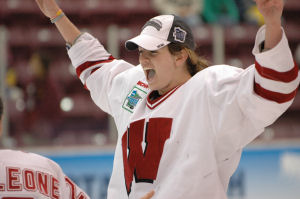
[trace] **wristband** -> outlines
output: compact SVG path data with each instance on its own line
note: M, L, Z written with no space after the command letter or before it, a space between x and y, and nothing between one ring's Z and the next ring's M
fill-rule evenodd
M55 16L56 17L51 18L50 22L51 20L51 23L55 23L59 20L64 16L65 16L65 15L61 9L59 10L58 10Z

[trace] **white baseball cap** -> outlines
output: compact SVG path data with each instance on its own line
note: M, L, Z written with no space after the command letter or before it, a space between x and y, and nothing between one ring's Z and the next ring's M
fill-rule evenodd
M195 48L195 44L192 32L189 26L184 22L182 18L174 15L161 15L151 19L143 26L142 31L139 35L125 42L125 47L129 50L135 50L139 46L147 50L152 51L157 50L171 43L180 43L184 44L188 48L194 50Z

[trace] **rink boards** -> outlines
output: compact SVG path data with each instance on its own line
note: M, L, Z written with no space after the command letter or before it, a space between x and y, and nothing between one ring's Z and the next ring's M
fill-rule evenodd
M243 152L240 164L229 185L228 195L230 199L283 199L299 199L300 193L300 146L295 146L291 147L252 147L246 148ZM93 199L106 199L106 191L112 169L113 159L113 150L109 151L103 152L82 153L74 151L74 152L61 155L46 155L50 158L60 164L66 174L88 193Z

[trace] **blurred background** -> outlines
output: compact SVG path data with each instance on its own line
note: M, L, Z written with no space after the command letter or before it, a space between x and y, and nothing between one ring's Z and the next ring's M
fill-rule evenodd
M114 146L116 142L116 132L112 119L92 102L87 91L78 79L68 58L64 41L50 21L41 14L34 0L0 0L0 93L6 106L3 123L5 132L1 140L1 148L12 148L36 152L47 156L58 162L69 176L88 192L92 198L102 199L106 197L106 188L110 175L112 165ZM146 21L159 14L172 13L182 16L192 28L196 39L199 54L206 58L213 64L225 63L239 67L246 68L255 61L251 52L257 30L264 22L252 0L59 0L59 4L68 17L83 31L89 32L99 39L114 57L122 59L138 65L137 53L125 51L124 44L126 40L138 34ZM290 109L252 143L245 150L238 170L231 180L228 194L230 198L256 199L261 198L277 198L298 199L300 194L300 98L299 93ZM282 20L296 64L300 65L300 0L287 0Z

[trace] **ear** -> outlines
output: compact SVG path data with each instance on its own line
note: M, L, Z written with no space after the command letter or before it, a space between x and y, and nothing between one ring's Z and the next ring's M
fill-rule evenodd
M180 50L182 51L176 52L175 57L175 61L177 66L180 66L185 65L186 61L188 57L188 54L186 50L184 49Z

